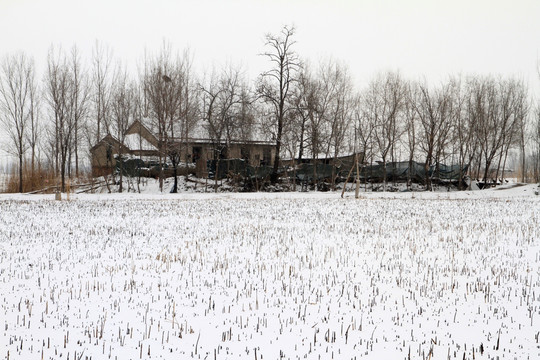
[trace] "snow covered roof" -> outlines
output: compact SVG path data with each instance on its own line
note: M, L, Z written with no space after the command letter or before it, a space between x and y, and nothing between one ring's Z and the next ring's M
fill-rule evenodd
M157 150L157 148L147 140L143 137L139 135L141 134L133 133L135 134L130 134L125 136L124 143L130 150Z

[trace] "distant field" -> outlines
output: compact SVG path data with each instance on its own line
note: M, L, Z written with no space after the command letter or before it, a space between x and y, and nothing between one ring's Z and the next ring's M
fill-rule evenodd
M45 200L27 201L22 197L0 201L0 358L16 359L161 359L408 359L494 359L536 359L540 357L540 208L538 198L479 198L462 201L432 198L359 199L315 196L278 197L232 194L214 198L194 195L189 199L101 199L97 196L59 202Z

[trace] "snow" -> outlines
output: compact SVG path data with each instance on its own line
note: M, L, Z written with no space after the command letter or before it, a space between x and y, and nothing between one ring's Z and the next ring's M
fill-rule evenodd
M136 133L134 134L129 134L125 136L124 140L124 144L131 150L157 150L157 148L143 137Z
M508 185L507 189L463 192L363 193L358 201L350 191L341 199L338 193L157 193L155 182L148 183L143 194L70 194L70 201L54 201L54 195L0 195L0 357L12 359L41 358L48 359L101 358L122 359L333 359L419 359L473 358L480 359L537 359L540 355L540 196L534 195L537 185Z

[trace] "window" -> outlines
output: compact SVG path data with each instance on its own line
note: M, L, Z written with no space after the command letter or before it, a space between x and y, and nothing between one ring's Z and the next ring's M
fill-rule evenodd
M261 165L271 165L271 150L268 148L264 148L263 151L263 160Z
M250 149L246 146L242 146L240 150L241 150L241 158L249 162L250 158Z
M202 153L202 149L200 146L196 146L192 148L192 158L194 163L196 163L201 157Z

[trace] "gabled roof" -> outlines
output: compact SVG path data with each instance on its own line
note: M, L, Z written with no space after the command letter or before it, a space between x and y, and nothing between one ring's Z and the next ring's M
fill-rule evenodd
M130 150L118 140L110 134L108 134L95 145L90 149L90 152L94 152L96 149L104 144L109 144L113 145L122 146L128 150Z
M158 143L158 141L155 135L145 126L143 124L140 120L135 120L128 128L126 131L125 135L136 134L140 135L143 138L149 143L153 145L155 147L157 147Z
M135 151L143 150L146 151L153 151L158 150L156 146L148 141L146 138L138 133L133 133L126 135L124 139L124 143L130 150Z
M123 144L118 140L109 134L89 150L92 152L98 147L104 143L114 144L118 146L122 145L127 152L132 151L158 151L159 145L158 139L154 133L139 120L135 120L128 128L125 133ZM182 138L167 139L174 144L181 144L185 143L190 144L214 144L215 140L210 139L203 126L199 128L204 131L195 131L195 136L190 136L186 139ZM220 144L243 145L275 146L275 141L256 140L233 140L229 141L223 140L219 141Z

